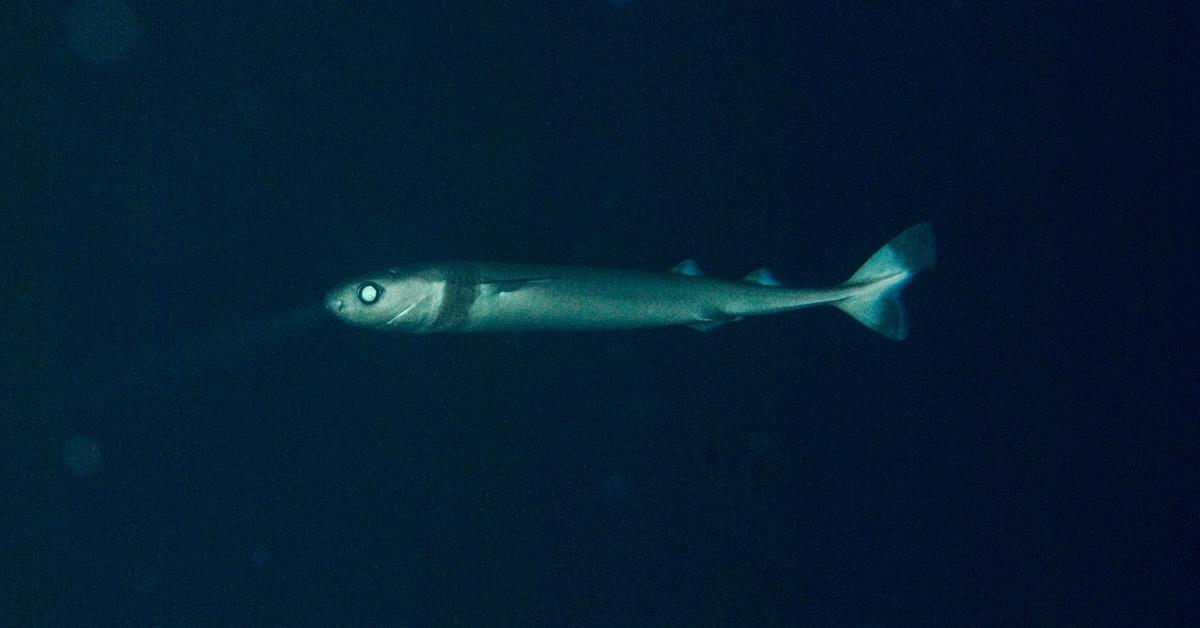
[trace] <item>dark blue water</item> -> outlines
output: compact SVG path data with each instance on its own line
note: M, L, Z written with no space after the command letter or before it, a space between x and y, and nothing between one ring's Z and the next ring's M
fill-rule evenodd
M1196 418L1195 273L1197 10L878 7L735 2L169 2L78 0L14 5L3 10L4 108L4 390L0 411L0 623L15 626L401 626L1188 625L1200 610L1200 432ZM939 237L940 263L909 287L910 339L890 343L831 308L745 321L703 335L684 328L605 333L415 337L356 330L313 312L325 290L355 274L400 263L453 258L664 269L692 256L713 276L737 277L764 265L792 285L839 283L893 234L929 220Z

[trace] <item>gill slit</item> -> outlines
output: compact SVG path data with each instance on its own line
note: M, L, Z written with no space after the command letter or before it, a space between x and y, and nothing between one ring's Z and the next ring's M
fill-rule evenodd
M390 326L418 305L422 303L427 297L427 296L422 296L419 300L413 303L395 316L386 323L385 322L385 326Z

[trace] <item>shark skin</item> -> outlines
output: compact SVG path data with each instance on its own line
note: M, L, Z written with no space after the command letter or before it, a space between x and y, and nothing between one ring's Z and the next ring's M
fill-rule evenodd
M371 329L412 333L505 332L551 330L595 331L683 325L706 331L745 317L767 315L821 305L835 306L884 336L899 341L908 335L907 317L899 298L902 289L915 274L934 265L936 246L931 226L923 223L909 228L884 245L844 283L828 288L792 288L781 285L767 269L758 269L739 281L704 277L691 259L666 272L477 262L448 262L398 267L360 277L328 291L324 306L345 323Z

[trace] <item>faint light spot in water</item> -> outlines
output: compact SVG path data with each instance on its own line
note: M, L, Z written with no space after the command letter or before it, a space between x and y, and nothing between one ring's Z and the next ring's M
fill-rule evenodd
M760 457L770 454L774 449L774 442L770 435L764 432L756 431L750 434L748 444L750 452L754 455Z
M79 0L68 8L66 20L67 42L71 49L89 61L100 64L123 59L129 48L139 39L140 31L136 17L127 4L118 0Z
M623 474L617 473L609 473L602 479L602 488L604 497L607 501L614 502L625 502L629 497L629 487L627 478Z
M62 452L63 463L69 470L78 475L85 476L93 474L98 468L101 460L101 453L99 445L87 435L74 435L66 440L63 445Z
M269 564L271 559L270 552L264 543L256 543L253 547L251 553L251 558L254 565L258 568L264 568Z

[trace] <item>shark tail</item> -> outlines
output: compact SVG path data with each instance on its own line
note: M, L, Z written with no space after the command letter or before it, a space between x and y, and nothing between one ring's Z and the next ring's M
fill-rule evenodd
M900 298L901 290L916 273L932 266L936 257L936 244L931 226L925 222L910 227L892 239L869 258L841 287L850 290L849 296L831 303L871 329L890 339L901 340L907 336L908 330L907 316Z

